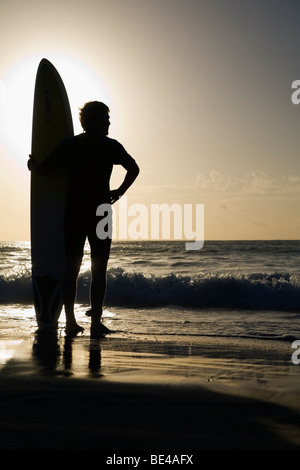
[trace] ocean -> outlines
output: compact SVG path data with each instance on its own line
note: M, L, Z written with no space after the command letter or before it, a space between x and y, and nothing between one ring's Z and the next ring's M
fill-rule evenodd
M240 337L291 341L300 337L300 241L206 241L200 251L185 251L185 242L177 241L126 242L113 241L107 276L107 291L103 316L105 324L113 331L130 334L140 334L188 336L201 336ZM8 338L18 340L36 332L36 324L31 285L30 242L0 242L0 339ZM90 266L88 244L85 253L79 278L76 308L77 322L88 329L89 320L85 315L89 300ZM59 319L59 328L63 330L65 322L64 311Z

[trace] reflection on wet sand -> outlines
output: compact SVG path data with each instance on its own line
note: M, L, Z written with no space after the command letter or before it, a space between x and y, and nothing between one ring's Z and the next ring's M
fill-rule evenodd
M54 332L37 332L32 349L32 354L36 364L40 370L45 373L56 375L73 376L74 358L73 354L75 337L69 336L65 336L63 342L56 331ZM101 362L101 349L100 345L101 339L93 338L91 335L89 345L89 353L88 360L86 365L90 375L95 377L100 376ZM77 355L74 361L78 360ZM78 363L74 365L78 368Z

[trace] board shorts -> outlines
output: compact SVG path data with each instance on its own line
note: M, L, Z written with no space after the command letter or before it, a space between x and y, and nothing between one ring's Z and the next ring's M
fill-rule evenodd
M65 241L65 253L67 257L83 257L86 239L88 239L91 253L91 258L99 258L97 257L108 259L110 254L111 242L111 234L108 228L109 222L112 228L112 211L107 212L103 215L96 215L96 211L97 207L94 207L93 210L85 208L78 208L77 206L76 211L71 208L67 208L64 221ZM96 230L99 223L105 220L105 227L107 221L107 236L102 239L98 237Z

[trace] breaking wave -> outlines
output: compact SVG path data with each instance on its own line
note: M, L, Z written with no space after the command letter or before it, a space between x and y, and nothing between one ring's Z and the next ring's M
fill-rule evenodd
M107 291L105 305L110 306L117 306L147 308L171 305L189 308L232 308L258 310L299 311L300 303L300 279L296 274L278 273L268 274L262 273L242 274L236 273L218 274L220 273L201 274L194 276L186 276L171 274L163 276L151 275L146 275L140 272L129 273L120 268L112 268L108 270L107 281ZM0 304L19 303L28 304L32 302L31 271L23 269L0 276ZM88 302L90 278L89 273L82 273L79 278L77 301L83 303Z

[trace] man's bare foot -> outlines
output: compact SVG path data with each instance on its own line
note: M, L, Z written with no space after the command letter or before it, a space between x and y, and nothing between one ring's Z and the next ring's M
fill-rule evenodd
M94 338L99 338L111 333L111 331L100 321L93 321L92 319L91 328L91 337Z
M67 335L75 335L84 331L84 328L82 327L76 323L69 324L67 323L65 330L65 331Z

